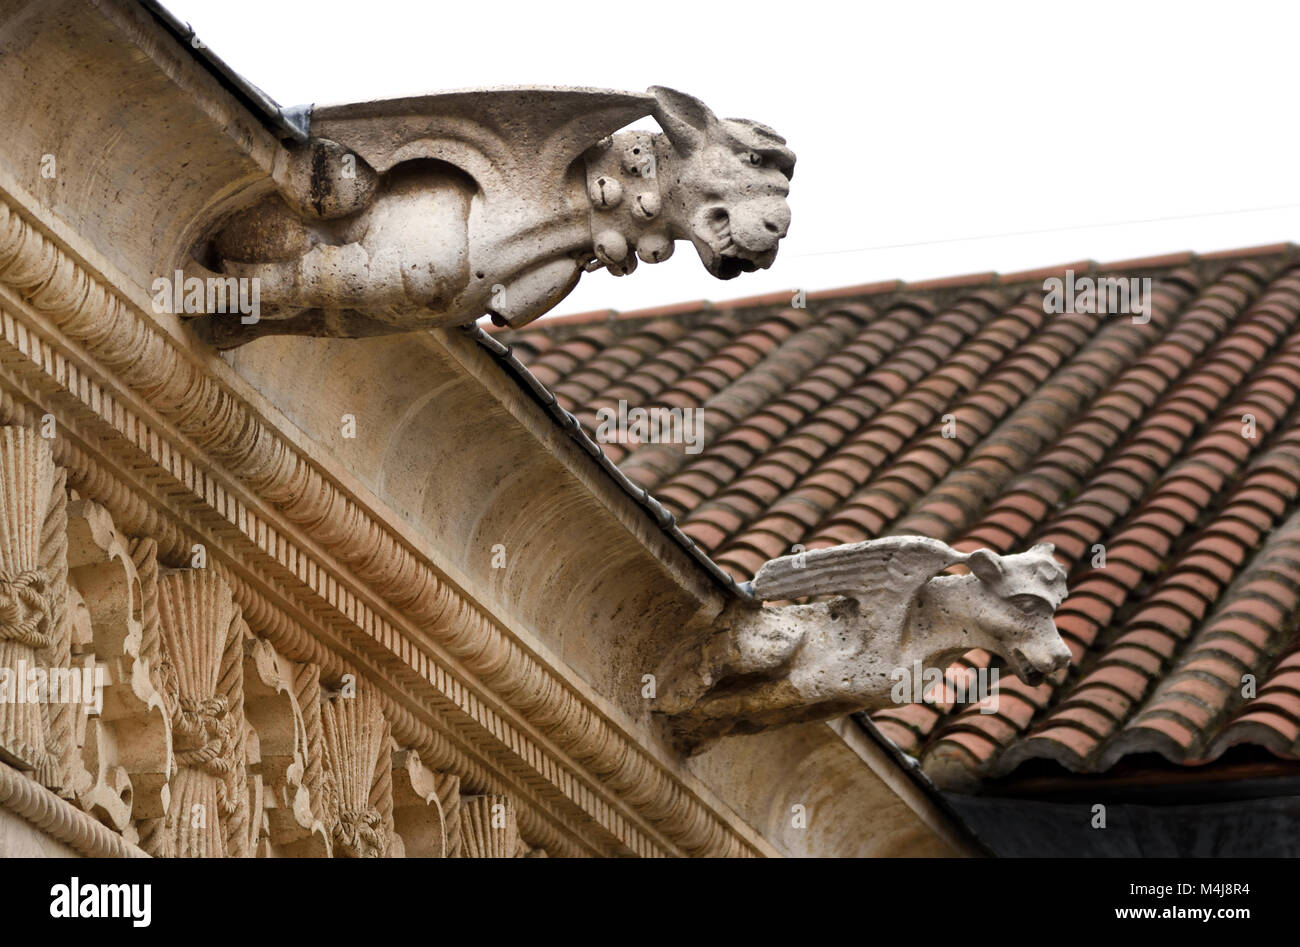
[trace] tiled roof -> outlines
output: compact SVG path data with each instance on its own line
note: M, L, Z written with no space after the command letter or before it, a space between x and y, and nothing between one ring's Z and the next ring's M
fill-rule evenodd
M704 450L688 455L680 444L603 444L606 454L677 516L679 527L740 582L797 542L813 548L895 534L924 534L966 550L984 546L1006 553L1050 541L1070 574L1070 593L1056 620L1075 657L1070 667L1038 687L1002 674L996 713L930 704L903 705L873 715L877 728L910 754L942 785L959 788L1041 757L1080 772L1103 772L1125 755L1155 752L1181 765L1210 761L1235 744L1251 744L1289 761L1300 755L1300 250L1284 245L1218 254L1186 254L1100 266L1089 262L1006 276L988 274L921 284L888 283L807 295L807 308L792 308L789 293L717 305L702 302L626 314L596 313L544 320L524 330L494 333L589 429L597 429L596 409L616 406L704 408ZM1043 279L1068 269L1076 274L1154 277L1154 308L1146 325L1125 316L1044 313ZM959 664L982 667L991 656L972 651Z

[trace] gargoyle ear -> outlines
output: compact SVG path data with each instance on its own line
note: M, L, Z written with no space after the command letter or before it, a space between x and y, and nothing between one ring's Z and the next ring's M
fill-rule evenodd
M1036 544L1031 551L1041 551L1048 555L1054 555L1055 547L1053 543L1047 542Z
M987 585L994 586L1000 583L1003 577L1000 559L996 554L987 549L981 548L973 551L969 556L966 562L972 573L976 575L981 582Z
M707 138L718 121L714 113L699 99L666 87L652 86L647 91L657 99L652 113L679 155L686 156L698 149Z

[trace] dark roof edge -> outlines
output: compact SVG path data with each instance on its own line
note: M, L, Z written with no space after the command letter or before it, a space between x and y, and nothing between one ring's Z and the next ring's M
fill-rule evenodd
M655 498L628 478L605 454L603 450L583 429L577 418L558 404L556 397L512 354L511 347L502 344L476 325L463 327L506 371L614 481L618 487L648 513L659 528L703 567L715 582L732 594L742 598L753 599L747 584L739 585L676 525L675 517ZM200 42L194 42L198 34L187 24L180 21L157 0L136 0L146 11L195 55L197 60L274 131L281 136L303 141L309 137L311 106L283 109L270 97L238 74Z
M137 0L141 7L181 43L201 65L211 73L225 89L234 95L282 139L286 138L305 142L309 136L311 106L282 107L263 91L236 72L198 39L197 34L188 23L183 23L157 0Z
M513 354L513 346L497 339L497 333L518 332L514 339L527 338L527 330L508 330L471 324L461 328L496 359L524 390L556 420L568 435L612 477L617 485L650 515L662 531L701 565L724 590L748 601L755 601L750 582L738 582L677 526L675 517L653 495L629 479L582 427L577 418L557 403L555 395ZM1187 252L1100 264L1084 261L1002 275L992 273L912 283L894 281L808 293L808 301L831 301L854 296L956 288L965 289L1011 286L1061 273L1076 266L1091 274L1119 271L1140 266L1168 270L1204 261L1228 263L1254 256L1283 256L1290 260L1300 254L1300 245L1285 243L1200 254ZM776 293L718 304L703 300L623 313L613 310L601 310L537 322L528 328L540 329L600 321L615 321L688 312L746 308L783 302L788 294ZM946 806L932 783L928 785L937 802ZM876 737L893 746L882 734Z
M577 418L559 404L554 394L513 354L511 346L503 344L477 325L462 326L463 331L489 353L520 386L555 420L568 436L610 476L618 487L648 513L660 530L678 545L702 567L718 585L734 596L753 601L753 596L748 583L738 583L709 556L705 551L677 526L675 516L646 490L635 483L605 454L602 447L589 436Z
M986 843L956 809L924 771L918 760L910 756L875 727L868 714L864 712L855 712L849 716L870 740L891 757L900 770L904 772L937 809L941 812L964 834L966 842L975 850L987 857L998 857L992 847Z
M697 544L676 525L675 516L647 491L628 478L585 431L577 417L560 405L555 395L513 354L512 347L502 343L478 325L467 325L461 330L486 350L514 381L559 424L566 434L612 478L619 488L648 513L659 528L697 562L723 590L738 598L755 601L750 582L738 583ZM938 809L957 827L973 850L990 857L996 854L972 829L924 772L917 761L907 755L877 729L864 714L852 714L852 718L865 735L891 757L899 768Z

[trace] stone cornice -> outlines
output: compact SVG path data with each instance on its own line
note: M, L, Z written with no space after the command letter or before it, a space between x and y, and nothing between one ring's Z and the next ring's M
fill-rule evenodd
M577 418L559 404L556 398L513 353L509 346L504 345L481 327L472 326L465 329L467 335L493 356L566 432L623 491L642 507L671 540L684 549L728 594L752 600L753 595L712 560L707 553L676 524L674 516L651 494L624 474L582 427Z
M200 499L259 549L264 567L306 585L335 617L370 639L368 646L450 702L549 785L545 794L578 807L632 853L745 854L764 848L750 833L737 834L733 818L718 815L596 707L463 594L423 556L286 439L136 307L6 200L0 204L0 281L86 354L92 368L126 385L120 402L54 355L52 338L40 342L16 323L6 335L36 363L188 489L187 506ZM204 456L220 463L220 472L200 469ZM149 413L167 422L173 432L149 423ZM553 745L546 748L529 739L528 730ZM225 476L243 497L228 491ZM231 540L213 536L218 547ZM405 616L405 629L393 620Z
M524 841L553 855L882 854L881 826L938 837L917 804L824 724L730 742L688 761L673 752L654 723L640 683L661 650L723 608L728 592L628 491L474 340L458 330L344 342L277 340L218 357L171 315L151 313L148 287L159 274L169 274L211 223L268 190L283 150L262 122L132 1L24 7L0 43L0 105L30 113L0 153L0 423L38 429L48 413L58 422L50 453L76 495L102 506L124 536L154 541L161 566L184 566L198 541L254 631L285 659L315 666L330 686L352 673L372 684L396 742L468 792L509 798ZM815 832L791 829L789 808L811 800L821 814ZM360 440L338 440L340 410L363 419ZM495 543L509 547L509 569L486 565ZM40 173L46 151L58 155L57 179ZM123 87L140 93L129 109L120 107Z

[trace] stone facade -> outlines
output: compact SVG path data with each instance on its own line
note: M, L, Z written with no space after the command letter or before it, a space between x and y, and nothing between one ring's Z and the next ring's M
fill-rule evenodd
M909 771L845 717L783 726L687 757L656 710L656 674L672 654L712 634L738 594L651 515L646 504L559 423L542 392L520 384L481 336L438 318L407 334L297 331L221 353L189 320L157 304L157 280L195 271L197 247L240 247L249 266L287 265L256 254L256 220L238 241L221 226L251 208L281 207L295 142L275 116L196 57L168 25L134 2L109 0L58 5L0 4L0 111L26 116L0 147L0 668L99 683L102 700L0 701L0 854L383 857L729 856L973 853L973 844ZM659 116L677 159L720 142L769 162L764 206L732 212L729 232L681 233L690 222L655 231L653 200L626 218L584 203L583 233L618 234L593 242L591 258L610 268L663 257L672 237L690 238L717 276L769 264L788 219L782 196L792 158L762 125L718 122L685 96L628 97ZM584 202L619 173L601 160L573 173ZM527 321L556 296L546 287L506 319ZM286 309L319 306L311 295L277 300Z

